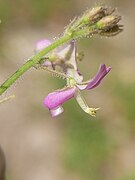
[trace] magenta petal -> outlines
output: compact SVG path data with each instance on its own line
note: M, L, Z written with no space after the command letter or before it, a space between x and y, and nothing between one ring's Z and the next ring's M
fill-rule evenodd
M64 103L66 101L72 98L72 96L73 98L76 90L76 87L72 87L74 88L68 88L61 90L56 91L48 94L46 98L44 100L44 105L50 110L54 109L58 107Z
M48 46L51 44L51 41L47 40L48 39L45 39L38 41L36 45L36 50L39 51Z
M91 89L92 89L98 86L101 82L104 77L108 74L111 69L111 67L106 67L106 65L105 64L101 64L99 68L99 71L97 73L90 81L87 85L85 89L88 89L86 90Z

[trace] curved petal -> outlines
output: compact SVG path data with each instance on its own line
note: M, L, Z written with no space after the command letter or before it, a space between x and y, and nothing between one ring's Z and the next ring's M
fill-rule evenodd
M69 44L69 50L66 56L66 61L65 63L70 66L68 68L67 66L66 73L66 74L72 77L77 81L75 82L81 83L83 81L83 77L79 70L78 71L77 62L77 58L76 56L77 52L76 48L77 49L76 45L76 41L74 40L72 40Z
M105 64L101 64L97 73L86 85L78 85L78 88L81 90L88 89L86 90L92 89L98 86L101 82L104 77L108 74L111 69L111 67L106 67L106 65Z
M39 41L38 41L36 45L36 51L40 51L44 48L50 45L51 43L52 42L46 39L44 39Z
M44 105L50 110L52 110L60 106L66 101L72 98L72 96L73 98L76 90L76 87L72 87L74 88L68 88L56 91L48 94L46 98L44 100Z
M108 74L111 69L111 67L106 67L106 65L105 64L101 64L99 68L99 70L96 75L92 78L88 84L87 83L86 89L92 89L98 86L104 77Z

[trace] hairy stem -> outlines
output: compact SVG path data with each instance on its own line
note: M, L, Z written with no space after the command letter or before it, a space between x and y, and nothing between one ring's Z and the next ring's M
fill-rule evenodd
M16 80L28 70L41 60L41 58L51 51L63 44L71 40L82 37L85 37L85 34L92 34L95 29L95 26L91 26L90 28L86 28L64 34L64 36L63 36L47 47L42 50L31 58L24 64L12 75L0 86L0 95L2 95Z
M28 70L33 66L40 61L41 58L54 49L66 42L72 39L73 38L69 35L65 35L67 36L64 36L57 40L53 43L35 55L24 64L12 75L0 86L0 95L2 95L16 80Z

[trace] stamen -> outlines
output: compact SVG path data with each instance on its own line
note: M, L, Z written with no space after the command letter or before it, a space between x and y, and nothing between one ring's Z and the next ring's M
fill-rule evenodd
M87 113L92 116L96 117L96 111L101 108L90 108L87 104L85 100L81 95L80 91L78 90L77 94L76 95L76 99L81 108Z
M101 108L87 108L87 110L86 110L88 114L90 114L92 116L96 117L96 111L100 109Z

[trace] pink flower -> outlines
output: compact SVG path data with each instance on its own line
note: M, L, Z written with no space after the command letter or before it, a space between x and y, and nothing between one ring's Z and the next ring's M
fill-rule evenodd
M63 76L66 77L67 85L67 87L53 92L48 94L44 100L44 105L49 109L52 116L53 117L57 116L63 112L65 110L61 107L66 101L74 97L77 101L81 108L87 113L95 117L96 113L96 111L100 108L90 108L87 104L83 97L81 95L81 91L84 90L89 90L94 88L98 86L106 75L108 74L111 69L111 67L106 67L106 65L105 64L101 64L97 73L93 78L85 82L83 82L83 77L79 71L77 67L77 59L76 46L75 41L72 41L65 46L55 50L55 51L50 54L49 53L48 59L44 62L44 66L54 67L58 64L62 69L64 73ZM46 40L39 41L37 44L37 50L41 50L51 44L51 42L45 39ZM54 70L52 70L55 74L59 76L60 73ZM52 63L50 60L53 58L53 59ZM49 62L50 63L52 64L50 66Z
M98 86L101 82L104 77L108 74L111 69L111 67L106 67L105 64L101 64L99 68L99 70L95 76L90 80L86 83L77 83L73 77L69 78L68 81L69 86L66 88L59 90L53 92L48 94L46 98L44 100L44 105L50 110L52 117L54 117L62 113L63 111L62 104L68 100L74 97L75 97L77 101L83 110L87 113L93 116L95 116L96 112L97 109L98 111L98 108L89 108L85 101L84 100L81 95L80 90L87 90L92 89Z

